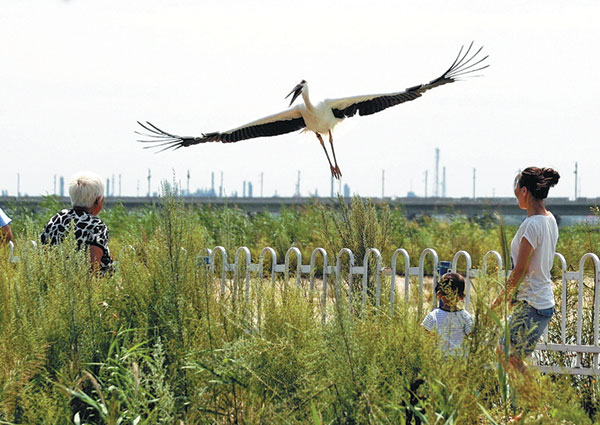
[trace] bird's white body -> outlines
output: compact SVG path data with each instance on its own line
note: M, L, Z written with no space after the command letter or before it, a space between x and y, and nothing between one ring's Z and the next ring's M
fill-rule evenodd
M326 135L333 129L335 125L342 121L334 116L330 104L326 101L320 102L315 106L310 102L307 85L305 86L302 92L304 103L298 106L297 107L303 118L306 125L306 128L302 131L310 131Z

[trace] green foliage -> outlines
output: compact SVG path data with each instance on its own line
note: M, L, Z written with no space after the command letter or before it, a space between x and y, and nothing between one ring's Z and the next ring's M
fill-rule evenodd
M398 302L392 311L369 306L359 315L353 314L344 292L335 303L335 286L344 282L332 282L325 306L302 285L253 277L248 290L229 276L223 294L220 285L197 260L207 249L222 244L231 256L239 245L249 246L255 263L262 246L273 246L281 263L288 247L296 245L307 259L313 248L324 245L332 256L343 246L352 248L360 265L366 248L377 247L388 265L394 249L404 246L415 259L424 247L433 246L444 260L461 248L471 252L476 265L488 249L502 250L496 230L465 219L409 221L400 210L388 210L356 198L331 210L312 205L300 211L284 209L278 217L264 213L251 216L237 209L197 209L184 205L169 186L164 188L166 197L155 207L130 212L119 206L100 213L111 232L111 251L117 262L115 274L102 278L91 273L85 252L79 252L70 238L60 247L34 249L25 241L36 238L48 218L63 206L52 196L38 215L22 216L16 232L20 263L8 263L6 247L0 249L0 423L31 424L279 423L292 424L403 424L411 414L430 424L504 423L507 415L522 412L525 423L591 423L587 412L595 415L599 391L597 382L590 379L531 374L531 381L523 382L500 369L495 350L505 319L490 313L488 307L502 281L491 276L473 281L472 309L475 319L475 332L466 340L464 356L448 356L438 350L435 336L422 330L415 304ZM588 303L583 324L587 334L593 326ZM595 238L573 231L560 238ZM574 332L573 316L569 317L568 330ZM573 262L581 252L571 252ZM557 332L554 320L549 332Z

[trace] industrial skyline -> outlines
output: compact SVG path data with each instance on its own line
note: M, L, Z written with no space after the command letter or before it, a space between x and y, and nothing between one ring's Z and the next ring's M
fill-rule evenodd
M439 149L436 149L436 165L433 171L435 177L433 182L429 183L429 170L423 170L423 185L418 189L412 189L405 193L394 192L393 186L385 181L385 169L381 169L381 183L380 190L365 194L352 191L350 186L342 179L338 180L331 178L329 192L319 192L318 188L303 187L300 169L297 173L297 179L286 184L280 181L271 194L263 191L264 176L262 172L253 179L244 179L239 187L225 185L225 175L223 171L204 172L202 177L195 177L191 169L182 173L184 180L174 170L170 179L153 178L152 170L148 169L145 177L134 177L136 184L136 191L123 191L123 182L132 178L121 173L105 178L105 197L155 197L160 195L163 183L175 184L180 194L184 196L246 198L261 197L304 197L335 196L339 193L346 197L356 194L366 197L381 198L421 197L426 198L465 198L465 196L454 196L447 194L446 167L442 165L440 177ZM15 175L15 185L13 191L7 184L0 188L0 196L6 197L39 196L51 195L68 196L68 176L54 175L53 191L25 192L20 189L21 173ZM472 198L496 198L495 188L487 188L483 190L477 186L477 168L472 168L472 180L463 184L472 184ZM573 179L574 189L569 199L580 199L580 187L578 163L574 163ZM218 177L220 183L215 183Z
M123 180L128 180L128 175L123 179L122 173L105 176L105 192L107 197L124 196L148 197L159 195L164 182L176 185L180 193L185 196L231 197L310 197L319 196L319 189L302 186L302 171L298 169L296 180L288 185L280 181L271 194L264 192L264 171L253 178L244 178L240 185L225 186L225 173L221 171L213 171L198 173L187 170L183 173L184 181L174 169L170 178L155 177L150 167L144 177L133 177L136 181L136 192L123 191ZM429 182L429 169L424 170L421 190L411 188L405 193L396 192L393 185L386 185L385 169L381 169L381 185L380 192L375 191L365 194L352 191L350 185L341 179L330 178L329 196L333 197L339 193L347 197L354 194L369 197L407 197L464 198L465 196L457 196L447 195L446 165L443 165L440 148L436 147L434 153L433 168L434 178L432 183ZM68 176L54 175L53 192L28 193L21 191L21 173L17 173L15 191L11 191L10 186L0 187L0 196L40 196L52 194L62 196L69 195L65 186ZM477 168L473 166L471 179L472 191L471 198L484 197L496 197L495 187L478 190L477 179ZM572 180L574 185L574 190L568 199L579 199L581 187L578 162L575 162ZM570 178L570 173L562 173L561 184ZM219 184L216 183L215 177L219 177ZM254 191L256 186L260 192ZM328 195L324 191L320 195Z

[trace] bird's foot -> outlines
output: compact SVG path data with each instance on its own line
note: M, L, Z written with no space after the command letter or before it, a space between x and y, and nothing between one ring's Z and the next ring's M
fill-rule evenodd
M340 172L339 166L336 165L334 168L334 166L330 166L331 172L333 177L339 180L342 175L341 170Z

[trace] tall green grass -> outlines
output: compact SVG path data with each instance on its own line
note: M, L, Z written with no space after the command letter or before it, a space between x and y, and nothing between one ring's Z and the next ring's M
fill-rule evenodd
M501 424L511 412L523 412L527 423L591 423L597 389L583 390L588 381L532 373L532 382L520 382L499 374L495 350L502 326L491 317L487 308L501 282L494 276L474 282L473 311L477 330L466 341L466 357L447 357L436 348L436 338L420 329L421 318L410 303L397 302L393 311L369 304L359 316L347 304L347 282L332 282L326 308L293 281L252 278L249 297L228 279L226 292L197 260L204 249L221 243L232 256L234 247L248 245L255 259L263 246L273 245L280 259L290 245L297 245L307 256L316 245L333 250L346 245L358 250L372 243L379 246L387 264L395 247L407 247L414 257L426 246L434 246L444 259L460 248L473 253L476 263L487 249L501 249L496 229L487 230L468 220L410 222L398 211L379 210L359 199L346 211L324 211L316 205L301 211L286 210L278 217L262 214L250 217L237 210L197 210L184 206L167 186L164 201L152 209L131 212L119 207L100 213L111 232L111 250L117 262L115 274L102 278L90 273L85 253L77 252L73 241L56 248L32 249L25 241L36 236L45 222L59 206L49 201L48 210L16 226L20 263L8 263L5 247L0 253L0 423L31 424L130 424L263 423L403 424L410 415L430 424L485 423L491 419ZM341 297L334 302L337 288Z

